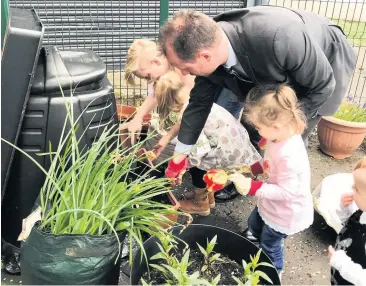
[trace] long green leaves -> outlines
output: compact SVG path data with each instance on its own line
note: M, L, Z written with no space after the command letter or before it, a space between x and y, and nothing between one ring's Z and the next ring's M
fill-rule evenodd
M49 145L49 151L39 155L49 157L51 162L50 167L47 171L29 155L6 140L2 139L33 161L47 177L40 193L41 208L42 214L41 229L54 235L73 234L103 235L108 234L114 234L119 242L118 232L123 231L129 232L129 238L137 240L138 244L142 246L142 231L153 235L160 233L163 229L161 225L171 221L164 215L177 213L168 205L160 203L154 200L155 197L168 192L169 180L165 178L151 178L148 172L142 175L135 173L137 165L145 159L137 154L143 143L142 141L127 149L122 148L119 131L117 125L106 127L91 146L80 146L81 142L80 138L84 133L77 135L78 123L82 115L75 119L73 114L71 98L64 97L67 116L62 130L62 134L56 150L52 150L52 144Z
M260 278L271 284L273 284L272 280L269 278L267 274L262 271L256 269L259 267L267 267L274 268L274 266L273 265L266 262L259 262L260 257L262 249L261 248L253 258L250 254L250 258L251 262L248 263L244 260L242 260L243 265L243 269L244 269L241 277L239 278L232 276L232 277L238 284L239 285L253 285L255 286L259 284Z

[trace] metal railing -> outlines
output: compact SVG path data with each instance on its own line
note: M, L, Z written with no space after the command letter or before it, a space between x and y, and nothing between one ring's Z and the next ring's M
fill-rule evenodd
M351 101L362 106L366 106L366 0L270 0L265 3L261 2L261 0L255 0L262 4L266 5L266 4L310 11L322 16L325 16L341 27L346 35L348 40L355 50L357 54L357 61L356 68L352 77L348 93L344 96Z
M350 42L357 52L358 58L357 64L347 96L361 104L365 104L366 100L366 4L366 0L240 0L152 0L132 1L110 0L99 1L95 0L84 1L80 0L9 0L11 7L35 8L46 27L44 45L56 45L63 49L76 48L92 49L101 56L108 66L108 75L114 86L117 99L125 104L134 105L139 105L146 94L146 83L141 82L139 86L133 88L126 85L123 79L123 73L127 51L133 40L139 38L145 38L156 39L159 27L173 12L182 8L189 8L196 9L212 16L227 10L256 5L275 5L311 11L329 18L343 28Z
M2 0L1 3L1 49L2 49L8 23L9 7L9 5L8 0Z

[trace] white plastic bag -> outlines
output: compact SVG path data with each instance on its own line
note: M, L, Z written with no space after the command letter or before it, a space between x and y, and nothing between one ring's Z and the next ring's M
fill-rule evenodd
M314 207L318 212L324 218L328 225L334 229L338 234L342 228L342 221L339 214L344 210L341 210L341 197L343 194L353 192L352 187L354 182L353 177L351 173L339 173L337 174L331 175L323 179L322 181L313 192ZM348 209L352 209L352 212L356 210L357 208L354 203Z

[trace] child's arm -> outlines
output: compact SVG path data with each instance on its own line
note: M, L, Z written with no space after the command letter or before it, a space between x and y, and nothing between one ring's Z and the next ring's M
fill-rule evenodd
M182 117L184 111L186 107L186 105L184 105L180 111L179 113L177 122L172 127L166 135L162 137L159 141L154 147L154 151L157 157L161 154L161 152L165 149L169 142L175 138L178 134L180 129Z
M133 119L130 121L121 125L120 129L126 129L131 133L133 133L131 137L131 143L134 144L135 136L138 138L142 125L143 121L143 117L151 111L157 106L157 102L155 97L153 96L148 96L145 100L141 107L139 108L138 109Z
M131 122L134 120L139 121L137 122L142 122L145 115L149 113L155 108L157 107L157 101L155 97L153 96L147 96L147 97L144 102L141 106L137 111L136 114Z
M298 176L300 175L296 171L298 168L298 163L291 158L287 157L282 157L277 167L278 171L277 184L265 183L261 181L252 181L251 186L249 193L250 195L254 195L272 200L279 200L283 201L290 200L297 196L298 182L299 184Z
M166 147L172 139L174 139L177 135L179 131L180 127L180 121L178 121L170 130L167 134L162 137L154 147L154 152L157 157L161 154L161 153Z
M351 283L355 285L366 285L366 269L363 269L360 264L358 264L352 261L350 257L346 255L346 253L342 250L338 250L334 252L333 252L330 259L330 265L339 271L340 275L345 279ZM365 251L365 249L361 250L359 251Z

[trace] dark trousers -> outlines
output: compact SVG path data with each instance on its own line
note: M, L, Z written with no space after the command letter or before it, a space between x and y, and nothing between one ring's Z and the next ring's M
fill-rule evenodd
M282 271L284 265L283 240L287 235L276 231L270 227L264 222L259 214L257 206L252 212L249 217L248 222L248 227L252 234L259 239L260 246L263 250L269 257L272 261L278 272Z
M206 173L206 171L195 167L193 167L189 169L190 175L191 173L192 182L193 186L197 188L205 188L206 186L205 181L204 183L203 177Z

